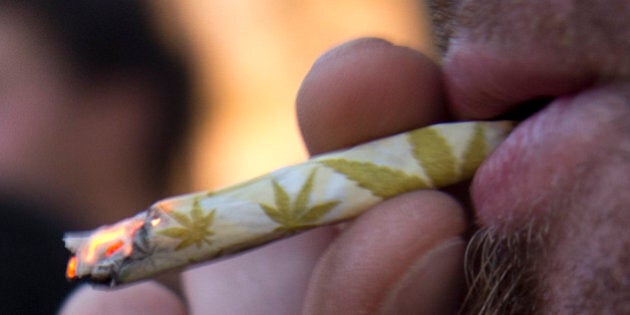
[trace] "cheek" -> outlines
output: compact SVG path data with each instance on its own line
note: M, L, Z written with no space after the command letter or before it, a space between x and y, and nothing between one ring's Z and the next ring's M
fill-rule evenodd
M587 172L589 183L575 189L571 197L556 206L572 210L557 217L550 226L544 267L539 271L543 289L547 294L549 310L543 313L604 313L617 314L626 313L630 302L627 298L628 281L630 276L630 216L627 210L630 205L630 195L626 193L630 184L630 162L627 157L616 156L609 159L607 165L595 165Z

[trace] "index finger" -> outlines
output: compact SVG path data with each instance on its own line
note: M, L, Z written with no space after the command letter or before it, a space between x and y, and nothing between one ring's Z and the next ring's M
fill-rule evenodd
M311 154L317 154L353 145L448 119L448 115L443 104L440 71L437 65L424 55L411 49L393 45L381 39L366 38L348 42L326 53L317 60L303 82L297 97L297 116L305 143Z

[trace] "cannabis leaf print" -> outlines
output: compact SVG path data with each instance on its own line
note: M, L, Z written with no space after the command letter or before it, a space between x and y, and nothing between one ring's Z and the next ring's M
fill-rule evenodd
M472 178L476 170L487 155L487 143L483 125L475 123L473 133L467 144L461 159L461 169L457 168L458 163L451 146L443 136L436 130L432 128L425 128L416 130L409 133L408 140L413 148L413 156L423 168L435 187L444 187L455 183L459 181Z
M411 147L411 154L430 180L430 183L418 176L401 170L369 162L362 162L339 158L321 160L320 163L344 175L350 180L356 182L359 186L368 190L374 195L386 199L411 190L424 189L436 187L444 187L472 177L476 169L483 160L487 154L487 143L485 137L484 127L480 124L475 124L473 134L464 150L461 162L459 162L446 138L436 128L423 128L407 133L407 140Z
M361 162L342 159L329 159L321 161L321 163L344 175L349 179L356 182L359 186L369 190L375 195L380 197L386 199L411 190L429 188L423 179L417 176L408 174L402 171L368 162Z
M458 180L458 172L456 167L457 163L456 158L452 151L452 149L445 138L439 134L437 130L430 128L422 128L409 133L408 140L412 147L412 153L417 162L422 166L426 174L432 181L434 186L441 187L449 185Z
M469 141L467 148L464 152L462 168L462 176L466 178L472 178L477 168L484 160L488 153L488 145L487 145L485 132L483 126L480 124L476 124L472 137Z
M193 206L189 216L175 211L168 214L172 217L182 226L180 227L172 227L156 232L159 234L174 238L181 239L180 243L176 246L175 250L178 250L186 248L194 244L199 248L200 248L203 243L211 244L210 236L214 234L210 229L214 219L215 211L214 209L204 215L198 199L193 202Z
M272 180L275 204L274 206L263 203L258 203L269 218L280 225L274 232L291 232L312 227L316 225L317 221L329 212L341 202L337 201L325 201L309 206L311 195L313 188L316 169L314 169L304 183L292 203L289 195L286 191L276 180Z

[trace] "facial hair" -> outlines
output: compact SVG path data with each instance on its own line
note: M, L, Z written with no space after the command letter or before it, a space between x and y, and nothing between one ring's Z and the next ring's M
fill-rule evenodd
M493 228L483 228L476 231L468 244L465 263L465 272L468 291L460 312L462 314L536 314L539 309L537 298L538 284L536 277L537 258L540 254L547 230L531 221L522 230L505 233Z
M468 291L460 313L469 314L630 314L630 244L628 208L627 179L622 179L630 168L630 154L610 151L603 167L600 163L590 163L575 171L584 179L564 189L565 196L548 205L549 209L541 216L530 216L529 220L516 227L482 227L473 234L467 248L465 266Z

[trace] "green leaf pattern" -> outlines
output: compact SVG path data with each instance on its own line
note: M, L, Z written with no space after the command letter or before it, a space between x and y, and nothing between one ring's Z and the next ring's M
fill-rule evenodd
M259 205L269 218L280 225L274 232L291 232L312 227L325 215L341 202L333 200L321 202L309 207L312 192L314 187L314 180L317 169L313 169L299 191L293 202L285 189L276 180L272 180L275 205L270 205L263 203L259 203Z
M204 215L198 198L194 200L192 208L188 215L175 211L167 213L181 225L176 227L171 227L163 230L157 231L157 233L168 237L180 239L179 243L175 248L175 250L185 249L193 244L200 248L202 244L211 244L210 238L214 233L210 228L214 220L215 208Z
M460 162L459 162L446 138L435 128L423 128L412 131L407 134L407 140L412 149L412 155L418 164L424 171L427 177L431 180L431 185L420 177L402 170L375 164L371 162L356 161L340 158L322 159L320 163L342 174L362 187L372 192L373 195L386 199L405 192L413 190L447 186L472 177L475 171L487 154L487 146L483 125L475 122L473 135L468 142Z
M488 154L488 145L486 141L484 129L481 124L475 124L474 128L474 132L472 136L471 140L469 140L468 145L464 152L462 162L463 160L461 170L463 178L472 178L476 170Z
M442 187L450 184L457 179L457 161L450 146L445 138L440 135L438 131L432 128L422 128L409 133L408 140L412 147L412 153L415 159L422 167L427 175L432 181L434 187Z
M330 159L321 161L322 164L327 166L344 175L349 179L356 182L360 186L370 191L375 195L385 199L411 190L429 188L429 187L423 179L417 176L408 174L400 170L374 164L370 162L360 162L337 158L339 159Z
M319 163L339 173L379 198L386 199L413 190L445 186L472 177L477 167L485 157L488 149L483 124L474 124L473 133L464 149L461 161L457 159L450 144L437 128L423 128L412 131L405 135L407 143L411 146L411 154L417 163L424 171L425 177L396 168L367 161L359 161L337 156L325 159L319 159ZM267 217L279 225L273 232L292 232L316 226L326 214L342 202L337 200L329 200L311 204L311 197L313 193L317 166L310 171L300 190L293 196L272 176L271 181L274 205L258 201L257 204ZM215 234L211 229L214 219L216 208L204 214L197 197L193 203L192 210L187 214L174 211L167 213L180 225L159 231L160 235L181 239L175 250L183 249L196 244L198 248L205 244L211 245L211 236ZM218 192L223 193L240 189L263 178L259 178ZM216 193L210 193L204 197L211 198Z

